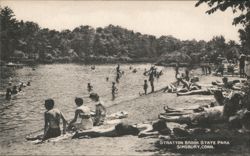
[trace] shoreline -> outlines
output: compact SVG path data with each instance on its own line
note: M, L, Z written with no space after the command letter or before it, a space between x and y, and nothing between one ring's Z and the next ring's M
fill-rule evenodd
M34 155L49 155L53 154L62 155L75 155L79 154L90 155L152 155L159 154L159 150L155 147L154 143L160 139L156 138L139 138L136 136L129 136L116 137L112 138L108 137L93 138L87 139L77 139L73 140L69 138L67 139L56 142L47 142L43 144L35 145L27 141L23 138L17 139L7 144L1 144L1 155L24 155L28 153ZM123 119L122 120L131 124L142 123L149 123L157 119L158 119L158 114L164 112L163 107L167 105L172 108L181 109L189 108L193 108L197 107L201 105L208 104L215 99L210 95L202 95L182 96L178 97L173 93L164 93L160 91L155 93L149 94L145 96L139 96L135 98L128 100L112 104L107 110L109 114L115 113L119 111L124 111L128 112L128 117ZM204 86L211 85L212 81L220 80L222 78L211 75L206 76L200 76L200 81ZM179 155L179 153L167 152L163 154L175 155ZM230 80L235 79L241 79L238 77L229 77ZM169 127L174 127L173 123L167 123ZM227 151L225 155L230 155L232 151ZM232 154L235 154L241 150L239 150Z

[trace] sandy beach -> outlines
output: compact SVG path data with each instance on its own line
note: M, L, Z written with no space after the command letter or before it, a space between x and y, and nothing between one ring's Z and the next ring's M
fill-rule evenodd
M70 139L60 140L60 142L47 142L42 144L36 145L26 141L25 141L24 137L16 142L3 145L1 145L1 155L24 155L28 154L35 155L150 155L159 154L159 150L153 145L159 138L139 138L136 136L123 136L114 138L102 137L98 138L78 139L72 140ZM212 103L210 102L214 100L212 95L206 96L196 95L192 95L192 99L190 96L184 96L178 97L173 93L169 93L157 92L149 95L138 97L134 99L117 103L113 105L108 108L108 114L114 113L118 111L128 111L128 118L122 119L126 122L131 123L138 123L149 122L153 121L157 119L159 113L164 112L162 107L167 106L180 109L185 108L194 108L202 105ZM220 80L220 77L210 76L200 76L200 82L204 85L210 85L212 81ZM164 153L167 155L178 155L178 153ZM237 79L237 77L230 77L229 80ZM168 123L169 127L172 127L171 123ZM224 155L228 155L229 151L228 153Z

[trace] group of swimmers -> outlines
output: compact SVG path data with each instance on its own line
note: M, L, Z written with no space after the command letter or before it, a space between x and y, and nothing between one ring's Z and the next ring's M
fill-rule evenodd
M29 82L28 80L27 84L25 84L22 82L18 85L13 85L13 87L11 82L8 83L7 91L6 89L5 99L7 100L11 100L11 96L14 95L18 94L18 92L21 92L24 87L32 85L31 84L30 80Z

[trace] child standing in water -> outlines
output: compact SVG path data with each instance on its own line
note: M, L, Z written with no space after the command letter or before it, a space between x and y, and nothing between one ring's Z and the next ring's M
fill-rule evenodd
M147 94L147 89L148 87L147 80L144 80L144 84L143 87L145 95Z
M118 90L115 85L115 82L112 82L112 100L116 99L115 98L115 94L117 94Z
M8 100L12 99L11 98L12 91L11 90L12 83L10 81L8 84L8 89L7 87L5 99Z
M92 92L93 91L93 87L89 82L87 86L88 92Z

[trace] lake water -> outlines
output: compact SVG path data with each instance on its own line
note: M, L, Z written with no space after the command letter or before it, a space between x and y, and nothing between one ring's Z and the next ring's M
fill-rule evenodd
M100 95L102 101L104 101L107 107L123 101L132 99L139 96L139 92L143 92L143 84L144 79L149 79L143 73L145 68L149 69L151 65L149 64L145 64L121 65L121 70L125 72L121 79L119 84L117 84L118 91L118 95L116 99L112 101L111 91L112 81L114 81L116 65L96 65L95 70L91 70L91 66L87 65L69 64L54 64L50 65L37 65L33 71L31 67L26 67L18 69L7 68L1 71L1 83L0 90L1 94L0 101L0 132L1 144L20 141L28 134L41 130L44 124L44 119L43 114L45 110L44 105L44 100L48 98L53 98L55 101L55 107L59 108L65 115L67 120L69 120L73 118L75 108L74 99L76 97L84 97L88 96L87 87L87 83L90 82L93 86L94 91ZM31 86L24 88L22 92L17 95L10 101L6 101L4 98L5 91L9 81L16 85L21 81L26 82L31 80ZM159 80L155 79L155 90L159 89L171 82L175 80L174 75L174 68L157 67L159 70L163 69L163 74ZM84 98L85 103L93 109L94 107L93 103L91 103L89 98ZM137 68L138 73L132 73L129 67ZM109 81L106 81L106 77L109 77ZM151 89L149 86L149 92Z

